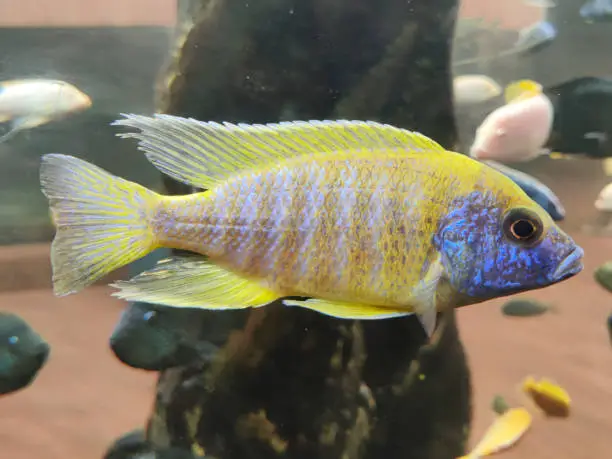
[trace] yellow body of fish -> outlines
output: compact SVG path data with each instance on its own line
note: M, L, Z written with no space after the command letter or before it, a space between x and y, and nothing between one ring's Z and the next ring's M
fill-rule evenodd
M286 296L310 297L305 301L285 300L285 304L305 307L338 317L359 319L391 317L417 312L430 332L437 310L450 305L469 304L518 290L543 287L577 272L581 251L554 223L549 216L510 180L490 167L444 148L421 134L371 122L296 122L262 126L207 123L160 115L153 118L131 115L115 124L137 127L143 132L123 135L138 138L149 160L165 174L207 191L180 197L163 196L112 175L80 159L62 155L45 155L40 173L43 191L49 199L57 229L52 251L55 293L61 295L75 292L107 273L160 247L182 248L206 256L176 257L126 282L117 283L120 298L174 306L216 309L257 307ZM550 266L531 269L520 257L551 255ZM513 225L522 222L525 241L515 234ZM486 256L491 256L497 269L488 269ZM539 249L532 245L546 240Z
M313 294L326 299L399 308L419 308L418 300L423 288L421 281L428 273L427 267L435 267L439 255L421 241L436 231L439 216L448 209L455 192L468 193L476 181L481 187L494 186L496 177L483 173L483 166L457 154L434 155L425 163L409 151L378 150L374 156L369 151L347 151L332 155L322 154L297 158L237 175L211 190L189 196L162 199L152 220L152 230L159 245L184 249L207 255L220 265L250 279L258 279L259 284L281 296L309 296ZM447 176L436 173L450 160L474 180L462 181L459 176Z
M494 454L498 452L509 448L515 445L529 429L532 423L532 416L524 407L509 409L497 417L493 423L487 430L483 437L470 453L457 459L475 459Z
M541 379L537 382L533 377L529 376L523 381L522 386L523 391L531 397L532 399L544 413L550 416L567 417L570 411L571 399L567 391L556 383L546 379Z

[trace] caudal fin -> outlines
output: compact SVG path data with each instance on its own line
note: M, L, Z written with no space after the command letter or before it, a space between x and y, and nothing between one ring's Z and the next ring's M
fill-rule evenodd
M150 225L150 220L160 196L138 184L114 176L102 169L83 160L71 156L58 154L48 154L42 157L40 172L40 180L43 193L49 200L50 211L56 228L56 234L51 247L51 260L53 272L53 290L58 297L77 292L111 272L147 254L158 247L154 233Z

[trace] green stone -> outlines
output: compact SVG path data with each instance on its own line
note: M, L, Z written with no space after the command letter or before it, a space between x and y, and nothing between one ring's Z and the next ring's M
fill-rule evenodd
M505 303L501 308L504 315L518 317L529 317L541 315L550 310L550 306L535 300L529 299L513 299Z
M505 413L509 408L509 406L505 399L500 395L495 395L492 400L491 403L491 407L493 411L499 415L501 415Z
M597 282L604 288L612 293L612 261L605 263L597 268L594 273L594 277Z

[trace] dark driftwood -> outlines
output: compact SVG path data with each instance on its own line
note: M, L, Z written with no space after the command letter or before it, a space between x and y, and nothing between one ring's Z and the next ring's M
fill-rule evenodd
M243 312L244 327L227 330L229 338L212 363L201 363L163 371L159 379L156 405L148 427L148 439L157 447L180 446L223 459L270 458L275 457L319 459L361 458L448 459L462 454L470 423L470 394L469 373L452 311L443 317L432 344L423 347L424 335L415 318L370 322L341 321L301 309L274 306ZM196 20L178 40L176 55L160 85L159 111L201 119L264 123L286 119L364 118L384 121L424 132L450 148L456 141L450 90L449 57L456 10L456 0L407 1L403 0L197 0L186 6ZM170 193L190 192L187 188L168 180Z

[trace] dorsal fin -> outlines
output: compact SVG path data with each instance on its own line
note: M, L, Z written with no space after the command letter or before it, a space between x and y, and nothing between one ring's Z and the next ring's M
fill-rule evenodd
M445 150L436 142L421 134L392 126L370 121L295 121L261 125L206 122L168 115L157 114L152 117L132 114L121 114L126 118L115 121L111 124L139 129L141 132L117 134L124 138L135 138L139 140L139 149L144 151L150 162L162 172L177 180L196 187L208 189L236 173L307 154L354 150L365 150L377 148L400 148L410 151L440 152Z

